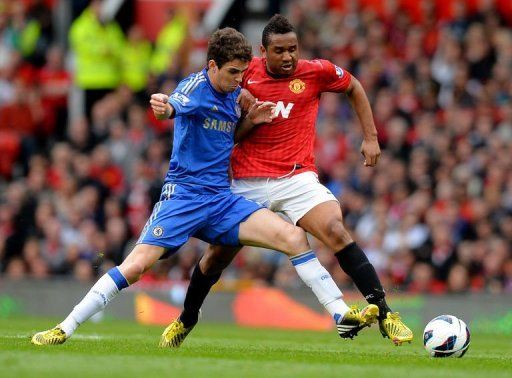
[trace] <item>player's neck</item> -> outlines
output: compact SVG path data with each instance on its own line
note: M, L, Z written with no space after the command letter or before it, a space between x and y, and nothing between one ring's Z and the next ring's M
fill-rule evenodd
M215 75L208 69L207 72L208 78L210 83L214 90L218 92L220 94L225 94L225 92L223 92L217 82L217 79Z

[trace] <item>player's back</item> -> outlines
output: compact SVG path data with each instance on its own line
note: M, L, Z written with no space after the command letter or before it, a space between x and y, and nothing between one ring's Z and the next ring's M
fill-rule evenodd
M315 171L314 156L313 151L314 147L316 130L315 126L321 92L329 91L336 92L344 92L350 83L350 74L329 62L324 60L299 60L296 70L293 75L285 77L274 77L269 74L266 68L266 61L262 58L253 58L244 78L242 85L252 93L258 100L275 102L277 117L270 123L257 126L246 139L237 145L233 151L232 160L233 174L235 178L254 177L278 177L293 171L297 173L308 170Z
M215 90L208 77L207 71L203 70L188 77L182 81L171 95L169 101L176 113L174 127L173 149L165 182L176 184L196 193L207 192L217 192L229 189L229 180L228 176L229 160L233 145L235 128L240 115L240 110L236 102L240 89L232 93L224 94Z

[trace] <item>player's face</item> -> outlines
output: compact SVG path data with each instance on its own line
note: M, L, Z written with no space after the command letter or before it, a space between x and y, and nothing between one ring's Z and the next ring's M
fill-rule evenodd
M267 64L267 68L271 73L279 75L290 75L294 73L298 62L298 41L296 33L292 32L284 34L271 34L269 44L266 48L262 46L261 49L262 56L266 58Z
M211 80L216 90L225 93L229 93L234 91L239 86L242 81L243 74L248 67L249 63L236 59L226 63L219 69L212 59L209 63L209 70Z

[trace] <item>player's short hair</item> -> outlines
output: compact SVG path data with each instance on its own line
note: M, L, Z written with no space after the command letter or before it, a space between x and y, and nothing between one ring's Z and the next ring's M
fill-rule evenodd
M288 19L280 14L275 14L269 21L263 30L262 35L262 44L266 49L270 43L270 36L273 34L284 34L292 32L296 33L294 26L290 23Z
M208 42L207 55L207 61L214 60L218 67L221 68L226 63L237 59L244 62L249 62L252 58L252 47L244 35L233 28L226 27L226 28L219 29L213 33Z

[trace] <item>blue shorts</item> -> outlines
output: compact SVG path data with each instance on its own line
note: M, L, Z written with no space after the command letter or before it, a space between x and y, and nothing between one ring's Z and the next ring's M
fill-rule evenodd
M215 194L197 194L186 190L175 184L165 184L162 189L160 201L155 204L153 211L140 236L137 244L147 244L161 246L168 250L162 258L172 255L191 237L195 237L212 244L239 246L239 224L244 221L253 213L263 207L255 202L248 200L241 196L233 194L229 190Z

